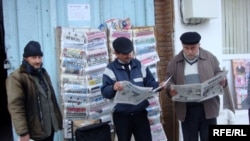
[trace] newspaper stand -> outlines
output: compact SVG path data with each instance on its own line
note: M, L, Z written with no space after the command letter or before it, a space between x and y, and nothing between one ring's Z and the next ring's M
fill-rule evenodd
M57 43L59 47L58 53L60 60L60 75L62 103L63 107L64 125L64 139L71 139L74 135L74 127L81 128L79 127L87 126L94 123L93 121L101 121L103 122L112 120L110 115L111 107L109 101L103 98L101 94L100 89L103 71L107 64L109 58L108 54L107 45L106 32L100 31L97 29L75 28L56 28L57 36ZM82 121L81 125L79 121Z
M156 80L158 80L157 67L157 62L160 60L156 49L156 41L154 27L141 27L137 28L133 28L133 42L135 50L136 58L140 60L144 65L148 66L154 76ZM161 105L160 107L158 92L156 92L156 94L148 99L148 100L150 104L147 108L148 114L148 118L150 122L151 132L153 140L154 141L167 141L167 137L166 136L160 119L161 113Z
M58 27L56 30L57 35L58 53L60 65L60 81L64 121L64 139L71 139L74 134L74 123L78 120L83 120L85 124L80 126L85 126L92 124L91 120L97 120L102 122L111 121L110 125L111 127L111 131L113 133L111 112L112 104L110 101L102 97L100 89L103 71L109 61L114 59L112 47L112 41L118 37L124 36L132 40L134 45L135 57L141 61L144 65L148 66L156 79L158 80L157 69L157 63L159 59L156 49L156 41L154 33L154 27L146 27L121 30L109 30L108 35L108 41L106 37L106 32L97 29L85 28L64 28ZM151 124L151 132L153 137L153 141L167 141L167 139L160 121L160 116L161 110L159 102L158 93L154 96L149 98L150 106L147 108L148 112L148 118Z

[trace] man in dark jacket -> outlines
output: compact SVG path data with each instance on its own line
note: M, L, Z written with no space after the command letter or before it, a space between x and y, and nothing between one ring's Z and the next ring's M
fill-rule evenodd
M54 136L54 132L62 129L62 115L58 104L56 98L54 90L49 76L45 69L42 66L42 58L43 54L39 43L35 41L31 41L25 46L23 56L23 61L19 68L9 75L6 81L6 85L8 100L8 109L10 113L14 127L16 132L20 137L19 141L28 141L32 139L36 141L53 141Z
M125 80L130 82L135 85L145 87L151 87L155 88L159 86L159 83L155 79L150 71L148 67L146 67L138 60L134 58L133 53L133 45L131 41L127 38L123 37L119 37L113 41L113 46L114 52L117 58L113 61L107 65L103 75L103 85L101 89L102 94L105 98L112 99L115 97L117 91L122 91L123 88L120 82ZM137 105L125 104L116 104L114 108L113 119L117 135L119 141L130 141L133 134L136 141L152 141L152 138L149 121L147 115L146 107L149 106L149 102L146 99ZM160 85L162 86L162 82Z

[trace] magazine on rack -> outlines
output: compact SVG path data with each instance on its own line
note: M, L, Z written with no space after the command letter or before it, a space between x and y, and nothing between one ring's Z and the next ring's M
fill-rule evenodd
M151 87L142 87L134 85L128 81L122 81L121 83L123 86L124 90L122 91L117 91L114 99L114 103L123 103L136 105L143 101L144 100L152 96L158 92L158 91L162 89L163 86L160 86L155 89L154 89ZM164 84L165 86L171 78L171 77L165 81Z
M226 76L228 72L229 71L225 71L221 73L212 78L207 80L202 83L195 84L179 85L173 85L173 88L177 91L177 95L173 96L172 99L172 100L182 102L200 102L211 98L220 94L223 94L224 91L222 86L219 84Z

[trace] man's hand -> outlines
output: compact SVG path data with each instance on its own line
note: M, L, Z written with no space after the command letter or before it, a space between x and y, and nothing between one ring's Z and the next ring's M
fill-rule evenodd
M158 85L164 89L166 89L167 85L166 86L164 82L162 82Z
M227 85L227 79L225 77L219 84L224 87Z
M114 90L117 91L123 91L124 89L121 83L119 82L115 82L114 86L113 87Z
M177 93L177 92L173 87L171 84L169 91L169 95L171 96L175 96Z
M27 135L21 136L20 135L19 141L30 141L30 137L28 133Z

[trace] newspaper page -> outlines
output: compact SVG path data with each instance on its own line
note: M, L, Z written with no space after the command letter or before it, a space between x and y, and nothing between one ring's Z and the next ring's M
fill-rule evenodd
M121 83L123 86L124 90L122 91L117 91L114 99L114 103L123 103L136 105L140 103L141 102L156 93L151 90L154 88L150 87L142 87L134 85L128 81L122 81Z
M152 134L153 141L167 141L167 139L166 135L164 131L164 129L162 125L162 124L159 123L151 126L150 125L151 130L151 134Z
M173 88L177 91L177 95L173 96L172 99L172 100L182 102L200 102L211 98L220 94L223 94L223 87L218 83L220 82L225 78L228 72L229 71L225 71L221 73L212 78L207 80L202 83L196 84L178 85L173 85Z
M142 62L142 64L146 65L147 66L154 64L155 64L160 60L158 54L156 50L156 41L154 33L154 29L152 26L151 28L147 28L133 29L133 41L136 57L136 58Z

